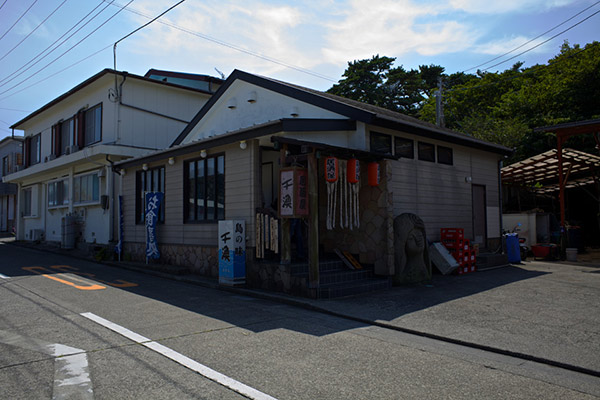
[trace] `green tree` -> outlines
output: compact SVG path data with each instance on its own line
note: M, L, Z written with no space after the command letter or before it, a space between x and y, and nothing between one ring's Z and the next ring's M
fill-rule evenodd
M423 102L431 96L431 91L437 84L437 78L443 74L444 67L433 65L428 66L422 65L417 69L406 70L403 66L393 67L394 58L376 55L370 59L358 60L348 63L348 67L344 73L343 78L327 91L333 94L411 115L417 115Z

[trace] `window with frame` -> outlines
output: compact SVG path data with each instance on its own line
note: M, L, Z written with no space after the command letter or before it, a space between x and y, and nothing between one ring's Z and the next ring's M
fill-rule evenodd
M391 155L392 153L392 139L391 135L375 132L370 132L370 148L371 152L382 154Z
M97 173L93 173L73 177L73 204L80 204L97 203L99 200L99 178Z
M47 187L48 197L48 207L55 207L64 206L69 204L69 189L68 180L64 179L63 180L59 180L48 183Z
M185 162L185 181L184 206L184 221L189 222L214 221L225 219L225 193L224 154L202 159L192 160Z
M83 138L85 146L101 141L102 135L101 136L102 126L102 106L103 105L99 104L85 111L84 124L84 129Z
M28 152L29 161L29 165L33 165L38 164L41 160L41 133L33 136L29 139Z
M136 175L136 223L141 224L145 223L145 194L148 192L161 192L165 194L165 167L161 166L142 171L138 171ZM162 204L159 206L158 223L164 223L165 219L165 207L164 207L166 196L164 195Z
M438 163L448 165L453 165L453 152L452 148L447 147L443 146L438 146L437 151L437 159Z
M422 142L418 142L418 159L422 161L435 162L435 145L428 143Z
M394 137L395 147L395 155L403 158L407 158L414 159L414 140L400 137Z
M73 144L73 139L75 122L74 118L71 118L62 122L60 128L60 140L59 151L58 155L62 155L66 154L67 149Z
M23 196L23 200L22 207L23 205L22 215L25 217L32 216L32 210L33 212L32 206L33 188L29 187L31 188L25 188L22 192Z
M1 176L5 176L9 174L9 156L7 155L8 156L4 156L2 160L2 165Z

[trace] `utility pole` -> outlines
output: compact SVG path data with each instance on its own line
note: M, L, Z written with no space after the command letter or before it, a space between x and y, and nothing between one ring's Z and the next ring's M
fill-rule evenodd
M442 76L438 77L438 90L435 91L436 101L436 125L440 127L444 127L445 125L443 110L442 95L443 86L442 83Z

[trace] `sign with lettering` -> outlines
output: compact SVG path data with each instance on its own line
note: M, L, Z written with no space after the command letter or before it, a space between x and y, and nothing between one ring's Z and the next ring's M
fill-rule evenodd
M146 237L146 258L149 259L151 258L156 259L160 258L160 252L158 248L156 229L159 216L159 211L164 195L162 192L145 192L145 215Z
M219 222L218 236L219 235L218 241L219 273L219 283L228 285L241 284L245 283L246 239L245 224L245 220L223 220Z
M309 215L308 200L308 178L307 169L294 167L281 169L280 174L279 203L279 215L283 218L294 218L305 217Z

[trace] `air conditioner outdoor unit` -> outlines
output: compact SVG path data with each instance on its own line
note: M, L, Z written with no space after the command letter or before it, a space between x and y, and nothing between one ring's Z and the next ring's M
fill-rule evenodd
M30 229L29 234L29 239L32 241L38 241L43 240L44 236L44 230L40 229Z

